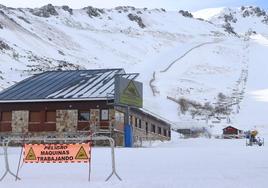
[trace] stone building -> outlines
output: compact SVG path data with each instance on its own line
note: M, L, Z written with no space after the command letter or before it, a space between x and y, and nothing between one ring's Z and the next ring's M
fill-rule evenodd
M116 145L123 145L124 135L124 108L114 104L114 95L115 75L122 74L126 75L124 69L97 69L95 70L52 71L45 72L34 76L24 80L5 90L0 93L0 134L5 135L12 133L30 133L35 135L42 134L48 135L54 133L77 133L86 131L95 132L100 132L112 136L116 141ZM133 129L135 142L140 139L170 140L170 124L161 118L141 108L131 108L129 116ZM126 77L131 80L131 75Z

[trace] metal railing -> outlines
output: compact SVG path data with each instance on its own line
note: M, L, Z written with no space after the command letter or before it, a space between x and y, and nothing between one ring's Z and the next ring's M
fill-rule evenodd
M5 172L0 179L1 182L5 177L6 177L8 173L16 178L14 179L16 180L20 180L19 175L18 177L21 158L20 158L16 174L12 172L9 165L8 150L9 145L11 142L19 144L24 144L36 142L40 141L41 142L48 144L48 143L63 142L69 142L76 143L94 141L109 141L111 149L111 153L112 171L105 181L108 181L114 174L120 181L122 180L118 174L116 170L115 159L115 152L114 150L115 144L114 140L110 137L104 136L97 136L97 132L92 135L86 135L84 136L80 134L62 133L53 134L41 136L30 136L27 134L18 134L20 133L14 134L15 133L4 136L1 136L2 147L3 147L4 152L5 168ZM90 181L90 170L89 172L89 176L88 180Z

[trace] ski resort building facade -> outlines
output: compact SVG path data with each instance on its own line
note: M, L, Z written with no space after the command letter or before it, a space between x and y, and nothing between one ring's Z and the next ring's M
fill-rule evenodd
M133 75L127 75L123 69L97 69L95 70L54 71L45 72L24 80L5 90L0 93L0 134L5 135L11 133L27 133L35 135L47 135L55 133L77 133L86 131L109 135L115 139L117 145L124 145L124 118L126 109L123 107L114 103L115 83L115 76L120 75L124 76L128 79L132 79ZM158 116L141 108L130 108L129 115L129 119L132 126L134 141L145 140L170 140L170 123Z

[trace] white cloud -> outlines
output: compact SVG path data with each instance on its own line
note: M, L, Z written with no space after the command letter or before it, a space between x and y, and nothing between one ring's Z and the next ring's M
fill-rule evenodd
M244 4L254 4L258 3L258 0L201 0L144 0L67 0L69 1L63 0L0 0L0 4L3 4L7 6L14 7L39 7L46 4L51 3L54 5L63 5L67 4L73 8L79 8L91 5L92 6L103 8L109 8L118 6L127 5L138 7L157 8L164 8L170 10L177 10L181 9L190 10L197 10L201 9L214 7L231 6L240 6Z

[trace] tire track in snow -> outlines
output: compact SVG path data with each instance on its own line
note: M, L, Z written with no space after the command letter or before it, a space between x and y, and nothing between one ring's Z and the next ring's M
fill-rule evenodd
M187 51L182 55L176 59L170 64L169 63L168 67L163 70L160 71L160 73L163 73L168 71L175 63L183 58L191 52L196 49L206 45L218 43L220 41L214 41L212 42L208 42L202 43L198 45L193 47Z
M166 72L178 61L182 59L187 55L196 49L200 48L207 45L214 44L221 42L221 40L217 40L215 41L209 42L205 42L195 46L190 49L184 53L184 54L177 58L168 65L165 69L160 71L160 73L162 73ZM153 94L153 96L156 96L156 93L159 93L159 91L157 91L156 87L153 83L155 82L156 78L156 71L154 71L153 74L153 78L150 80L149 85Z

